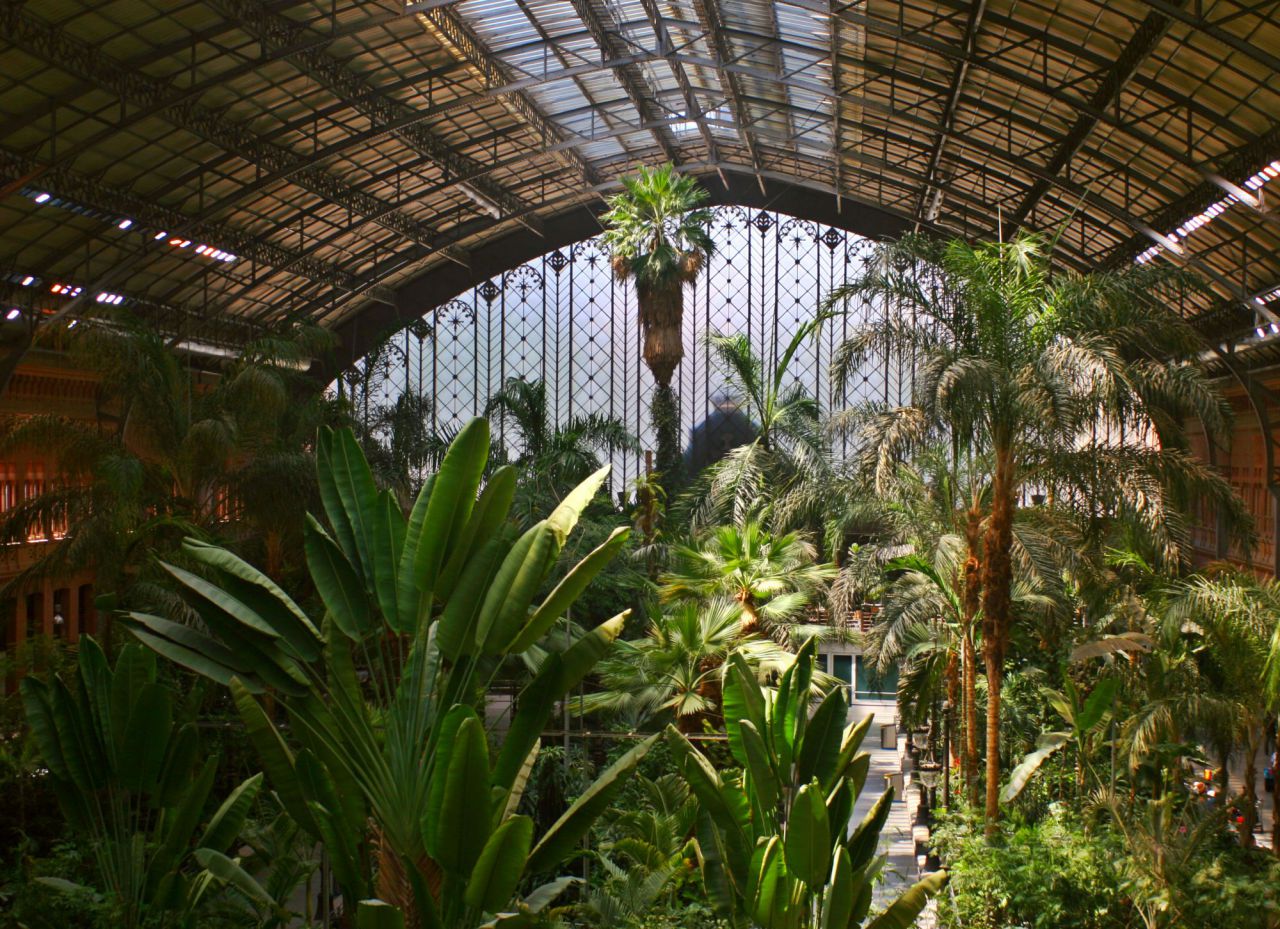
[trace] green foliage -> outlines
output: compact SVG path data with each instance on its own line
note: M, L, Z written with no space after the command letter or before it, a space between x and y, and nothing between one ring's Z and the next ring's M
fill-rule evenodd
M188 925L210 886L224 882L234 872L241 887L255 893L257 884L224 854L237 838L263 781L259 774L239 785L206 821L206 806L214 780L217 759L200 754L197 728L190 715L198 700L183 705L172 691L157 682L154 656L136 643L125 647L113 669L95 640L87 636L80 641L77 675L70 683L58 676L47 682L28 675L21 684L28 725L69 825L87 840L92 851L97 892L122 926ZM61 879L54 885L74 892L78 886ZM192 859L204 870L193 875Z
M941 926L971 929L1007 929L1015 926L1030 929L1126 929L1136 924L1131 908L1125 903L1116 861L1124 851L1119 838L1106 829L1086 833L1078 819L1059 805L1051 815L1034 824L1007 823L1002 827L999 840L993 843L984 839L980 825L960 818L934 830L934 840L950 871L950 889L938 899Z
M529 818L517 812L542 733L556 704L591 670L623 627L620 615L546 655L524 690L500 746L492 751L483 725L486 687L508 659L538 643L615 551L625 529L581 560L543 597L567 540L608 472L602 468L575 488L544 518L521 532L507 520L515 475L499 470L480 492L489 452L489 424L478 418L461 430L406 518L388 491L377 491L371 470L352 433L321 431L317 444L319 494L328 524L309 519L306 555L325 618L316 622L262 572L223 549L192 542L186 548L214 580L171 571L188 605L201 616L206 634L141 613L130 614L130 626L148 645L195 673L227 685L268 779L290 816L317 842L323 842L346 899L371 899L374 890L412 922L445 929L472 926L497 913L538 911L568 884L561 879L524 892L536 877L554 875L636 767L651 742L641 742L606 769L549 827L535 835ZM271 689L285 718L270 717L256 694ZM394 918L370 903L368 920Z
M709 196L694 178L678 174L670 164L654 168L640 167L636 174L622 178L623 190L609 200L609 209L601 218L606 230L602 238L614 256L616 270L620 275L635 278L640 286L649 290L682 285L691 280L701 266L701 258L711 255L715 247L709 233L711 213L699 207ZM690 274L692 256L699 256L697 263Z
M857 753L871 720L846 728L847 705L844 688L832 688L810 715L816 642L812 639L802 647L794 664L781 676L776 693L767 695L741 656L733 656L724 695L730 748L743 773L737 778L722 776L677 730L668 729L668 737L679 758L680 770L702 805L698 834L709 901L735 926L753 925L766 929L850 929L864 925L870 907L873 882L884 861L875 854L893 792L886 792L851 835L845 828L866 780L866 755ZM941 873L923 879L869 924L876 927L909 926L947 876Z

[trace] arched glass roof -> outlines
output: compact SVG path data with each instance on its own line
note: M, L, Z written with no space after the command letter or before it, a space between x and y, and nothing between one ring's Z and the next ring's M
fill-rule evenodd
M1064 259L1080 269L1138 260L1175 261L1202 275L1211 288L1194 312L1215 340L1249 336L1280 306L1280 191L1280 82L1280 4L1272 0L906 0L784 0L495 0L350 2L0 0L0 286L9 305L76 313L120 301L179 330L230 340L285 320L310 319L340 331L354 350L391 322L402 324L506 266L588 234L600 203L636 164L669 161L703 178L718 201L769 206L875 235L917 227L976 237L1020 227L1060 230Z

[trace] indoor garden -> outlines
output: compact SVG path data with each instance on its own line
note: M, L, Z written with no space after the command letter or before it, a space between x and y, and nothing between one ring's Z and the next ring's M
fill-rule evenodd
M1261 530L1229 481L1198 450L1229 440L1235 411L1205 367L1203 340L1179 310L1203 282L1150 261L1083 273L1065 267L1057 237L1029 232L975 240L909 233L881 243L767 210L710 207L704 186L666 165L629 176L602 216L603 233L494 277L385 337L325 387L307 364L334 351L327 330L295 324L211 363L126 312L103 313L59 334L59 349L96 380L93 417L35 411L6 417L0 447L43 450L49 469L7 500L0 531L15 548L42 542L5 589L93 570L92 600L55 600L47 637L29 595L5 662L0 920L10 927L326 927L452 929L905 929L910 926L1110 929L1280 925L1280 808L1273 802L1280 693L1280 588L1248 566ZM1199 554L1211 529L1218 557Z

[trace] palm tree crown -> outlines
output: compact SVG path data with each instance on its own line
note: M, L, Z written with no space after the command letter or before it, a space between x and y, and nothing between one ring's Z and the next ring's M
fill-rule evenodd
M1178 559L1185 528L1171 504L1193 493L1239 511L1239 504L1223 479L1179 449L1183 422L1198 418L1212 435L1223 433L1228 409L1194 361L1202 345L1192 326L1168 308L1181 281L1147 265L1084 276L1054 272L1051 245L1039 236L1023 233L1012 241L975 244L910 236L884 247L866 275L831 294L832 305L859 298L877 301L885 312L841 347L833 368L841 386L872 353L889 351L915 358L912 397L906 406L859 413L855 420L864 448L886 473L918 449L940 440L991 459L990 501L981 540L981 615L988 688L988 743L998 744L1001 682L1011 623L1013 521L1022 488L1050 488L1062 506L1114 516L1145 531L1170 559ZM989 751L986 818L992 831L998 811L999 754Z
M709 600L718 597L728 597L737 603L741 612L740 631L744 634L755 632L763 626L774 627L794 619L810 602L813 597L835 574L834 566L816 562L813 546L796 533L774 536L763 529L758 522L750 521L743 526L729 525L720 527L698 547L678 546L674 549L675 568L661 578L660 598L667 602L688 599Z

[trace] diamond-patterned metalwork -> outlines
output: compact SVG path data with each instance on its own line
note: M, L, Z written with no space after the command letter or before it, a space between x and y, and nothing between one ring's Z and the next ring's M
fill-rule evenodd
M633 286L614 277L607 250L600 240L592 239L550 254L492 279L438 308L435 312L387 341L397 348L364 365L403 365L403 372L374 370L349 382L353 400L361 409L360 383L367 383L375 405L402 385L434 399L434 428L445 434L483 411L491 395L510 377L544 380L552 416L559 422L594 413L616 417L640 438L643 449L655 447L647 412L654 381L643 363ZM757 351L772 365L800 325L812 318L829 289L854 277L871 253L873 243L846 232L771 212L724 206L712 211L711 228L717 247L700 278L686 290L685 358L677 372L687 455L697 466L750 437L750 427L707 343L708 333L745 333ZM835 347L875 309L855 306L826 324L822 332L802 349L792 367L792 380L828 410L863 401L899 402L909 359L873 357L841 396L831 386L828 368ZM643 455L619 455L614 462L613 491L621 491L645 466ZM504 422L496 422L496 442L514 453L518 449Z

